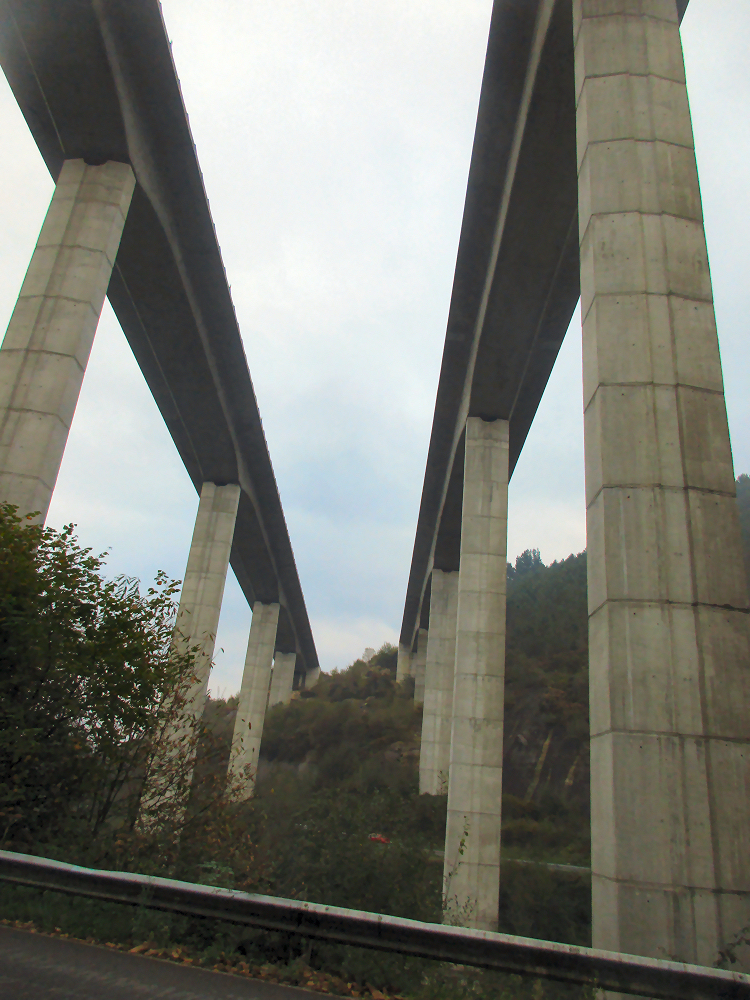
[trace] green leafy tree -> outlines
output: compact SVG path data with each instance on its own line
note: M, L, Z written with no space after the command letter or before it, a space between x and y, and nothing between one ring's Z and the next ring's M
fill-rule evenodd
M168 716L180 707L173 697L191 671L192 655L176 656L171 643L179 584L160 573L144 595L135 580L121 576L109 581L102 574L105 557L80 546L70 525L59 532L18 517L14 506L0 506L0 843L29 848L77 840L92 843L107 826L135 827L144 776L153 768Z

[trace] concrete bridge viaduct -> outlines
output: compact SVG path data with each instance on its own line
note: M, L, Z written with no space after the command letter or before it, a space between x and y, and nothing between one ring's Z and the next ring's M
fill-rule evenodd
M679 28L687 3L659 0L495 0L432 431L399 646L399 675L415 677L415 698L424 702L420 788L449 793L444 875L450 917L480 928L496 927L501 841L507 508L507 487L579 297L582 309L590 667L593 946L713 966L722 948L750 925L750 663L748 611L728 428Z
M194 715L202 713L228 565L232 567L253 612L235 733L235 766L256 762L273 665L272 700L289 700L293 686L314 683L320 668L271 462L158 0L0 0L0 63L57 187L0 351L0 499L46 517L104 299L107 294L200 499L182 590L177 626L179 641L200 650L190 704Z
M399 649L399 674L413 673L424 714L421 790L434 793L447 781L446 886L451 918L482 928L496 925L500 850L506 563L507 486L579 296L582 301L591 678L592 840L594 947L713 965L720 949L750 925L748 611L718 348L679 32L686 3L673 0L495 0L438 394ZM314 645L186 117L156 0L0 0L0 61L58 187L0 354L0 495L27 510L46 512L105 292L111 301L201 499L179 612L185 635L211 646L229 560L254 611L243 689L245 716L265 704L271 657L304 675L317 671Z

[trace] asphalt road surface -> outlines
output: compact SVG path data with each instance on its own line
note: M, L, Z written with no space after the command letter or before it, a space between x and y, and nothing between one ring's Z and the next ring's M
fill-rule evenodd
M181 965L66 939L61 939L0 926L0 998L6 1000L142 1000L278 1000L321 1000L321 994L294 987L273 984Z

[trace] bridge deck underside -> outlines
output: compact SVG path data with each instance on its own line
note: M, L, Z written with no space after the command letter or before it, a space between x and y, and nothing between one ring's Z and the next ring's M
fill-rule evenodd
M400 640L403 645L413 645L419 627L429 627L429 579L433 567L449 572L459 569L465 422L468 416L509 420L511 475L518 460L579 298L579 274L576 129L572 0L494 0L492 16L439 384ZM676 0L677 15L681 21L689 0ZM546 30L539 30L551 5L552 11Z
M401 637L402 643L411 644L419 623L428 621L428 582L432 567L447 571L459 569L463 472L463 428L468 415L510 421L510 470L516 464L579 297L572 4L558 1L542 45L536 24L543 3L498 2L494 5L438 392ZM534 74L534 46L539 46L538 68Z
M0 63L53 178L57 177L64 160L81 158L92 164L113 160L131 163L138 182L107 294L187 470L198 492L203 482L240 483L242 491L230 561L248 602L282 603L277 649L299 653L299 671L316 669L317 657L283 512L166 32L157 0L0 0Z

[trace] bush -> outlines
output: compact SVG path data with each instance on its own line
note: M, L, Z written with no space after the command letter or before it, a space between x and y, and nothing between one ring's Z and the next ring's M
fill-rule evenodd
M18 517L14 507L0 506L0 843L22 849L44 846L48 851L75 838L81 845L96 839L108 825L134 825L138 804L139 779L148 768L152 737L163 723L167 703L191 665L189 658L172 657L170 647L178 583L161 574L143 596L136 581L123 577L108 581L101 575L104 559L79 546L70 525L60 533Z
M19 517L14 506L0 505L0 846L100 867L133 869L152 874L177 874L201 880L212 862L235 866L238 880L247 883L255 867L253 848L237 820L237 789L211 773L193 787L193 769L201 726L185 713L185 693L194 679L195 649L180 649L173 639L180 583L160 574L143 595L137 581L122 576L108 581L103 574L105 557L79 545L71 525L58 532Z

